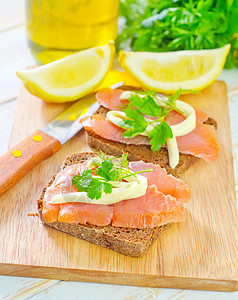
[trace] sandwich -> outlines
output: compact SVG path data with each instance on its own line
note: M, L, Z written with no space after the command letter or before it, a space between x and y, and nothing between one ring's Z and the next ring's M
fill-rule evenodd
M41 220L46 225L63 232L97 245L102 246L131 257L139 257L148 252L153 242L163 233L167 226L173 223L185 221L185 211L183 203L189 202L191 195L191 190L183 181L169 174L157 164L149 163L142 161L128 161L127 153L122 153L122 157L109 156L102 152L98 153L87 153L75 153L68 156L64 162L59 173L53 175L48 184L43 190L38 200L38 209Z
M96 98L100 106L96 113L90 117L81 120L87 135L88 143L91 147L105 152L111 155L122 155L123 151L128 152L128 160L142 160L146 162L157 164L166 169L168 173L179 176L189 168L193 164L200 159L208 161L214 161L219 155L219 147L216 134L217 124L215 120L211 118L204 112L196 109L184 101L178 100L182 90L179 90L173 95L166 97L153 91L145 91L126 86L115 89L106 88L100 91L96 94Z

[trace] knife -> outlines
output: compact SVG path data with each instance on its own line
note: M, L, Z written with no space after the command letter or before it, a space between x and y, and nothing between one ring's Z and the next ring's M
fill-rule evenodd
M21 142L6 153L0 157L0 196L4 193L20 180L23 176L36 166L37 164L53 155L55 153L60 150L61 146L75 135L79 131L83 128L83 127L79 120L92 115L99 107L99 105L96 101L95 94L81 99L71 106L40 130L37 130L26 138Z

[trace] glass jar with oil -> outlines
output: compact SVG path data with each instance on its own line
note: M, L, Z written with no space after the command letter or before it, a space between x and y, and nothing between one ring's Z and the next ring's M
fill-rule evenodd
M34 55L37 61L44 64L66 56L80 50L105 44L111 40L116 40L118 29L117 25L118 15L119 0L26 0L27 24L27 32L29 44Z

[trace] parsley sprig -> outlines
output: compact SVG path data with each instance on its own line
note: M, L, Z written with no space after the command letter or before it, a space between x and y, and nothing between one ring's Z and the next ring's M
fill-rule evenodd
M120 0L120 16L124 18L122 29L117 40L117 50L126 50L130 49L134 51L164 52L182 50L189 50L212 49L221 47L229 43L231 44L231 49L227 58L225 67L228 68L238 67L238 0L165 0L161 1L155 0Z
M105 153L101 152L93 158L91 163L92 167L83 171L82 175L75 175L72 180L72 185L80 192L86 192L88 197L92 199L99 199L102 197L102 193L110 194L112 193L113 183L115 181L120 182L124 179L131 176L135 176L137 174L145 172L151 172L151 169L144 170L136 172L130 172L128 165L127 154L123 153L121 158L114 156L107 156Z
M124 138L132 138L142 133L146 130L149 125L152 125L153 127L148 136L150 140L151 148L153 152L154 152L160 149L162 145L164 145L167 139L173 137L172 129L169 125L165 120L165 119L172 110L175 110L181 113L176 106L176 102L182 92L194 92L190 90L184 90L180 89L172 95L168 97L168 100L162 102L165 104L161 106L155 101L156 91L150 91L146 93L137 92L132 94L132 96L130 97L128 106L123 110L126 115L128 119L125 119L120 122L120 126L127 129L122 136ZM145 115L153 117L150 122Z

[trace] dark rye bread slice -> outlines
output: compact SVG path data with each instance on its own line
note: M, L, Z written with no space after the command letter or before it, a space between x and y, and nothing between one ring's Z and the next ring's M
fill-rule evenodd
M84 225L80 224L73 224L61 222L46 222L42 214L43 200L47 187L51 186L57 174L54 174L47 186L43 190L38 200L37 201L39 214L42 222L47 225L58 230L100 246L105 247L122 254L133 257L140 257L148 252L154 240L156 240L164 231L166 225L155 228L147 228L143 229L127 228L115 227L110 225L106 226L99 226L88 224ZM77 163L81 163L91 158L94 154L85 152L87 153L75 153L68 156L61 167L61 171L66 167Z
M128 159L132 161L136 161L141 160L152 163L157 164L166 169L168 173L178 177L182 174L192 165L200 159L192 155L180 153L179 164L173 169L169 166L168 152L166 148L162 148L155 152L152 151L150 145L142 145L128 144L116 142L103 138L90 130L86 130L88 141L89 146L96 149L101 150L106 153L111 155L120 156L122 155L122 151L128 153ZM95 114L99 114L105 116L109 109L100 106ZM217 128L217 124L215 120L209 117L205 123Z

